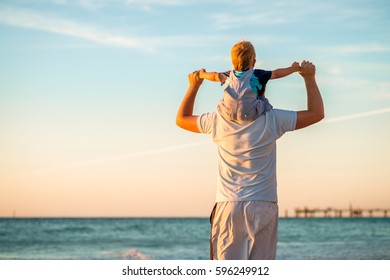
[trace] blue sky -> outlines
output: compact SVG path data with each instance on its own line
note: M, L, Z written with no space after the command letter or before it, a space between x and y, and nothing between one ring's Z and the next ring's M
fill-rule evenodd
M232 44L245 38L254 44L257 52L257 67L269 70L289 66L293 61L310 60L317 65L317 78L325 103L326 121L308 129L288 134L280 140L278 160L280 207L292 211L294 207L313 206L348 207L350 203L360 207L390 207L389 177L390 65L390 4L386 1L253 1L170 1L26 0L22 1L1 1L0 6L0 153L0 216L11 215L14 211L23 216L65 215L82 216L206 216L213 203L216 177L215 149L207 136L188 133L177 128L174 122L176 111L187 86L187 73L200 68L222 72L231 68L229 53ZM303 81L298 74L268 83L267 95L274 107L293 110L304 109L306 104ZM195 113L213 111L223 90L217 83L205 82L198 96ZM154 206L158 198L168 202L169 206L161 210Z

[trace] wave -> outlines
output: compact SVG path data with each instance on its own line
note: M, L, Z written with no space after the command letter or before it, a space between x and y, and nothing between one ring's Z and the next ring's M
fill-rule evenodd
M66 226L68 227L56 228L48 229L44 230L44 232L49 233L91 233L95 231L93 228L86 226Z
M152 259L151 257L147 255L140 252L139 250L135 249L129 249L122 253L122 258L126 260L148 260Z

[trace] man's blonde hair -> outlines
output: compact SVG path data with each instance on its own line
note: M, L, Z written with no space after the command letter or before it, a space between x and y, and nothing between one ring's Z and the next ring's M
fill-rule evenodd
M250 42L244 40L237 43L232 47L231 52L231 57L234 70L241 71L247 70L253 66L254 59L256 58L256 55L254 47Z

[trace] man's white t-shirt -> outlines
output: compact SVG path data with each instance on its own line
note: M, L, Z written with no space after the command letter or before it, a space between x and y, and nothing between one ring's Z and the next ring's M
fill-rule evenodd
M198 127L201 133L211 134L213 140L216 144L218 148L218 164L219 174L217 184L216 202L231 201L249 201L256 200L277 202L276 157L276 140L286 132L294 130L296 125L296 112L283 110L274 109L257 118L253 122L246 124L239 124L225 119L217 112L203 114L198 119Z

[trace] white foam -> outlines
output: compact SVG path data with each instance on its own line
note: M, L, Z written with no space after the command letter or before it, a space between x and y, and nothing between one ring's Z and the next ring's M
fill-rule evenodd
M151 257L140 252L139 250L135 249L130 249L122 253L122 258L128 260L147 260L152 259Z

